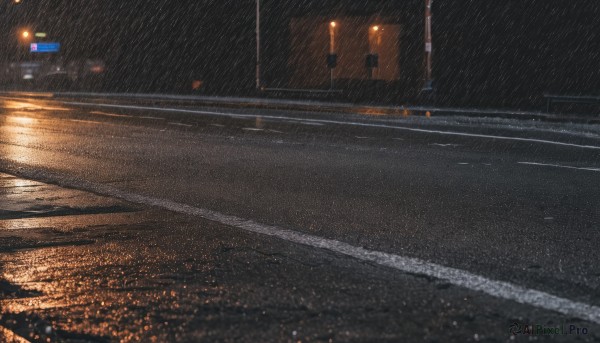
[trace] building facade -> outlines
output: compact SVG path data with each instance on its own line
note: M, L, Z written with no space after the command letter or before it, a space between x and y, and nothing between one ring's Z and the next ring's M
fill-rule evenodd
M266 33L265 82L267 86L328 89L330 76L325 57L330 51L330 22L336 22L335 52L338 56L338 62L333 74L336 87L344 90L349 97L401 102L433 101L441 105L466 106L486 105L534 108L542 104L544 93L563 94L600 94L600 3L590 0L580 0L568 2L556 0L504 1L433 1L433 68L434 90L432 97L423 97L421 92L425 79L424 51L425 1L327 1L316 4L306 3L302 6L290 6L265 0L265 12L272 8L278 14L275 20L267 20L266 25L273 25ZM377 52L380 58L379 68L372 74L365 64L365 57L373 51L373 30L375 26L381 28Z

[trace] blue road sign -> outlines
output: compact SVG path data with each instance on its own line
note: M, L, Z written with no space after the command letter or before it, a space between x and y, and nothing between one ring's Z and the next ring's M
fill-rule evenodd
M30 51L33 53L56 53L60 51L60 43L31 43L30 47Z

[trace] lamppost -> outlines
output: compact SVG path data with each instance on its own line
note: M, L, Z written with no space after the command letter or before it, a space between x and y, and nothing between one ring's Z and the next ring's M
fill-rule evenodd
M32 40L33 34L31 30L27 28L28 29L22 29L18 31L18 38L20 45L24 45L18 49L19 53L19 59L24 59L26 55Z
M379 25L374 25L369 28L369 32L368 36L369 40L369 54L367 57L367 65L369 72L369 79L373 79L377 77L377 71L379 67L379 56L382 37L382 27Z
M261 28L260 24L261 14L261 0L256 0L256 86L256 90L259 91L261 90L261 34L260 30Z
M330 45L329 54L327 57L327 63L330 73L330 88L332 91L335 87L334 78L334 70L337 65L336 42L336 32L338 25L337 21L332 21L329 23L329 27Z
M425 77L423 91L430 91L433 89L432 70L432 14L431 7L434 0L425 0L425 30L424 34L425 44L424 48L425 50Z

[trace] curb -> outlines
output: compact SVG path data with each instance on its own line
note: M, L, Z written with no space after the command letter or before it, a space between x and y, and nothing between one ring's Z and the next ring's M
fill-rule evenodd
M227 97L136 93L132 94L120 93L57 92L53 93L41 92L0 92L0 95L20 97L27 97L41 99L91 99L142 101L149 101L155 103L171 103L179 105L198 105L210 107L245 108L300 111L327 113L355 114L385 116L399 116L406 117L414 115L428 116L458 116L482 118L496 118L526 120L537 120L541 121L588 124L600 124L600 116L568 115L553 113L546 113L539 111L517 111L485 109L451 108L420 106L374 106L346 103L331 103L319 101L288 100L242 97Z

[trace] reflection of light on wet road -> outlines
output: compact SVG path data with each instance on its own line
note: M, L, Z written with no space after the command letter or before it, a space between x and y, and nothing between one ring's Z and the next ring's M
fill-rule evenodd
M8 158L21 163L33 162L30 153L31 149L27 148L37 143L41 143L32 126L36 123L36 119L18 116L8 116L5 120L6 125L0 126L0 139L5 142L9 142L3 152L4 157Z
M13 183L12 181L13 186L18 188L29 187L40 185L39 183L33 181L22 179L14 179Z
M55 106L44 106L44 104L37 104L29 102L18 101L8 100L3 101L3 107L8 110L25 111L53 110L58 111L69 111L69 109L65 107Z
M51 308L62 307L71 305L71 301L63 296L68 292L74 292L77 286L77 282L61 282L62 279L60 271L61 268L70 269L69 264L56 265L56 259L62 252L57 248L34 250L16 254L16 261L20 262L6 265L2 274L2 279L26 289L41 292L42 296L29 298L6 300L0 302L2 309L6 312L19 313L36 309L38 310ZM58 280L54 282L46 282L49 277Z
M365 115L372 116L382 116L386 115L386 113L380 109L372 108L358 108L357 111L358 112Z
M9 123L12 123L17 124L21 126L27 126L31 125L35 123L35 119L27 117L11 116L9 117L8 117L6 121Z

